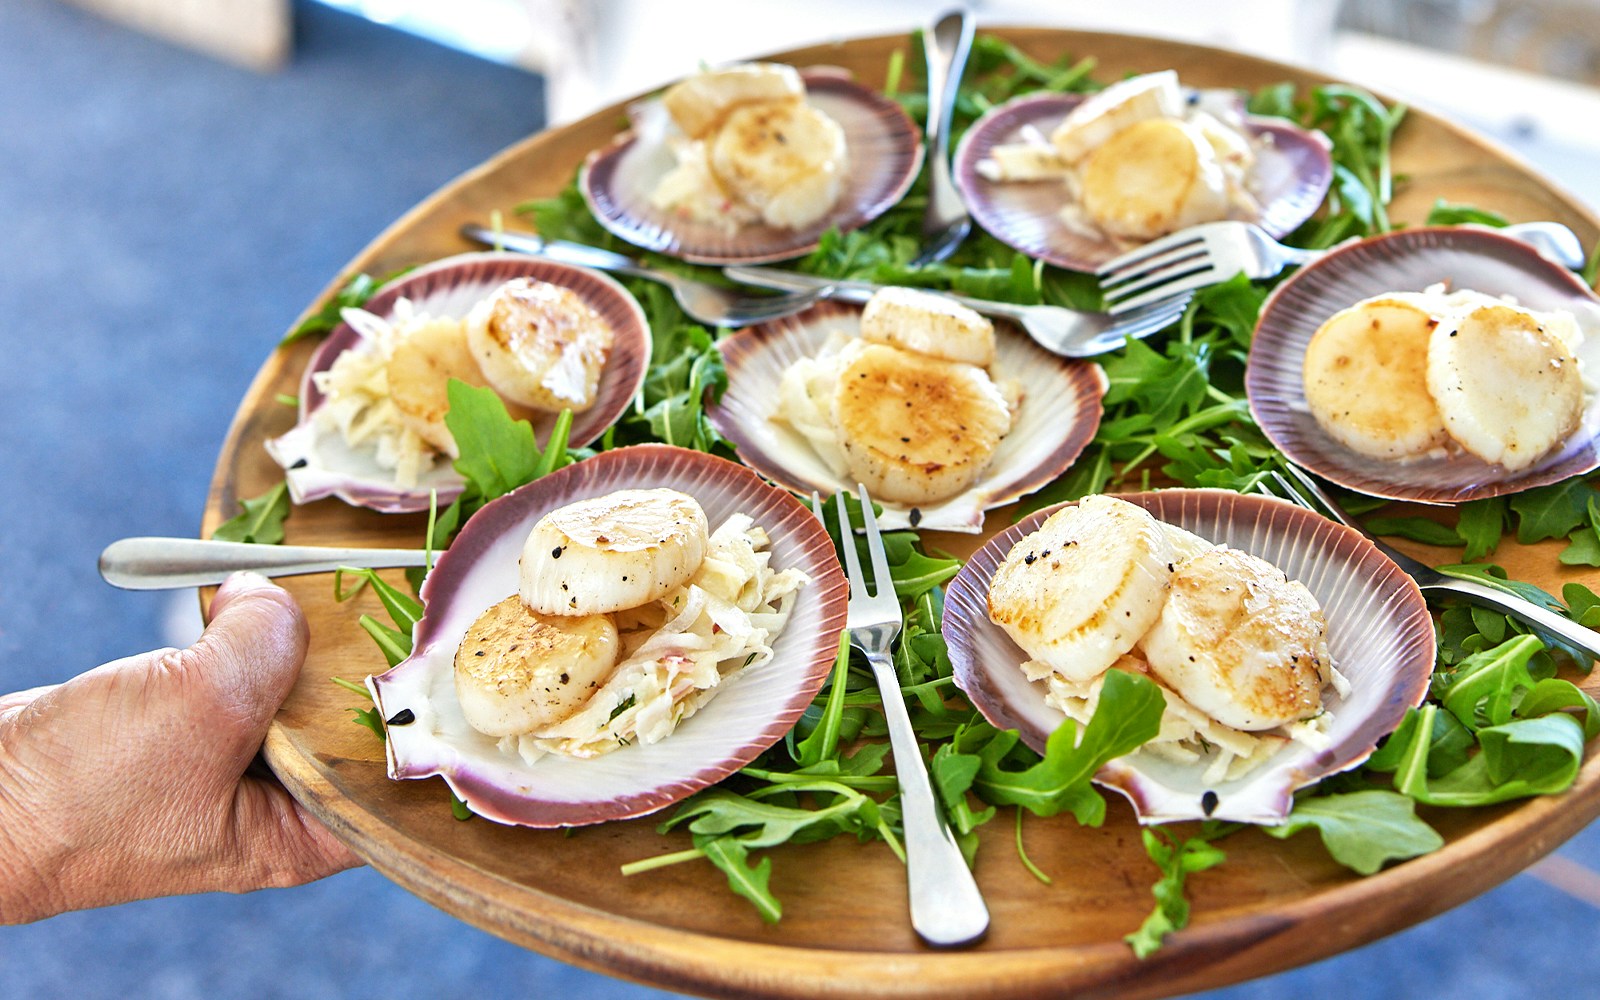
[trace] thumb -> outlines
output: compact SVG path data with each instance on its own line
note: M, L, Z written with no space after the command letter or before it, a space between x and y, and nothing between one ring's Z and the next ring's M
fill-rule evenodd
M298 605L288 593L256 573L235 573L224 582L212 601L210 622L201 638L188 649L166 658L167 672L212 715L213 731L229 734L235 754L245 759L257 752L269 724L297 680L307 650L308 628Z

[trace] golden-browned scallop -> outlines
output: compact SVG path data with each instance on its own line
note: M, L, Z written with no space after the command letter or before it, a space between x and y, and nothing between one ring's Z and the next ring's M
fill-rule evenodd
M988 594L989 616L1030 656L1073 683L1091 680L1133 648L1160 615L1174 561L1172 540L1159 522L1141 507L1109 497L1091 496L1054 514L1015 544L992 577Z
M471 309L465 322L467 344L489 384L505 399L540 410L581 412L591 407L597 396L599 380L616 336L608 323L571 288L529 278L518 278L506 283Z
M946 296L918 289L902 287L884 287L875 292L865 305L861 317L861 334L864 339L889 345L928 356L987 368L995 359L995 333L993 325L987 318Z
M469 627L456 654L454 674L457 697L467 722L477 731L497 737L528 733L559 723L578 711L604 684L619 659L619 634L609 615L574 617L544 615L528 610L517 596L511 596L489 608Z
M447 385L451 377L481 388L487 381L468 347L466 335L461 321L439 318L417 323L396 346L386 366L388 393L406 426L434 448L453 458L460 454L444 420L449 408Z
M1189 703L1225 726L1244 731L1259 731L1309 718L1321 711L1321 690L1332 678L1324 617L1316 600L1306 588L1263 559L1235 549L1218 546L1178 565L1172 574L1164 606L1141 645L1151 671Z
M695 498L671 489L624 490L572 503L548 512L537 522L526 540L520 565L520 595L527 607L542 614L578 616L636 608L658 599L690 579L702 564L708 543L708 520Z
M805 227L822 218L831 208L842 189L847 162L844 131L829 115L803 102L745 103L731 111L723 124L709 140L711 169L724 187L760 213L764 222L772 226L794 228Z
M1583 411L1583 383L1577 362L1565 340L1528 311L1506 304L1492 304L1446 320L1433 331L1427 347L1426 386L1451 437L1473 455L1511 471L1523 470L1537 461L1579 426Z
M1083 209L1101 230L1118 238L1148 240L1191 225L1226 218L1230 209L1226 178L1212 145L1197 127L1174 119L1150 119L1128 126L1086 156L1080 193Z
M1165 70L1121 80L1086 98L1068 114L1052 133L1050 139L1062 160L1069 164L1077 164L1095 150L1129 127L1144 121L1182 117L1185 109L1176 71Z
M851 475L881 500L920 505L957 494L972 484L987 464L1012 423L1006 398L984 371L974 366L931 358L880 344L867 344L841 370L834 390L833 418Z
M1400 297L1382 297L1365 301L1332 316L1312 335L1302 364L1306 401L1313 418L1329 435L1356 452L1380 458L1399 459L1422 456L1447 444L1449 437L1439 409L1427 386L1429 343L1438 320L1424 307Z
M749 103L777 101L798 101L804 97L805 87L800 75L793 67L780 64L752 62L700 72L669 88L663 95L663 103L670 116L690 138L703 138L717 127L733 109Z

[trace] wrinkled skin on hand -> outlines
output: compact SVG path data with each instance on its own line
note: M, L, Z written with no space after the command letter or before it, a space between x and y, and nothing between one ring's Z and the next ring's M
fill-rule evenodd
M307 646L307 625L292 597L255 574L236 574L217 591L205 635L187 650L159 650L105 664L61 684L0 697L0 923L22 923L69 911L164 895L299 885L361 863L273 780L245 775L271 720L298 677Z

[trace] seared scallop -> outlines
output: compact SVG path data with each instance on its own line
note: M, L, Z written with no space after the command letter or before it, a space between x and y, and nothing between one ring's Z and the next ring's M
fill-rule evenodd
M704 511L694 498L671 489L622 490L569 504L547 513L536 523L525 542L520 567L520 596L528 608L543 614L579 616L636 608L658 599L690 579L701 565L708 544L708 523Z
M1052 515L1036 530L1017 541L993 575L988 594L989 617L1031 658L1045 664L1070 682L1092 680L1133 648L1160 615L1174 561L1172 542L1164 526L1142 508L1111 497L1091 496Z
M453 458L460 454L445 421L449 406L447 387L451 378L482 388L487 381L467 345L467 338L461 322L448 319L431 319L415 324L395 347L386 367L388 392L405 425L435 449Z
M721 124L732 110L745 104L776 101L798 101L804 97L805 89L799 74L792 66L770 63L744 63L698 73L669 88L663 95L663 104L672 118L689 138L703 138Z
M865 339L940 359L966 363L986 368L993 363L995 356L995 333L993 325L987 318L946 296L914 288L886 287L875 292L865 305L861 317L861 335Z
M730 112L723 124L709 140L711 168L723 187L760 212L763 220L771 226L794 228L808 226L828 213L842 189L846 164L846 148L843 130L830 116L802 101L778 101L741 105Z
M1255 555L1219 546L1178 565L1171 576L1166 602L1141 645L1151 671L1193 706L1224 725L1243 731L1261 731L1309 718L1321 710L1321 691L1332 675L1326 640L1326 626L1320 606L1303 584L1289 580L1281 570Z
M1226 218L1230 208L1226 178L1212 146L1197 127L1174 119L1149 119L1127 127L1088 154L1084 162L1081 190L1082 208L1099 228L1117 238L1147 240L1201 222Z
M595 402L601 373L613 344L614 333L609 324L572 289L530 278L519 278L506 283L470 311L465 322L467 342L488 383L504 398L538 410L583 412Z
M935 359L879 344L868 344L842 368L834 391L833 418L851 475L879 499L908 504L926 503L957 494L972 484L989 461L1012 422L1005 396L983 370L971 365Z
M1316 331L1307 347L1302 369L1306 401L1313 418L1329 435L1356 452L1381 458L1398 459L1422 456L1445 445L1450 440L1443 419L1427 384L1429 343L1437 321L1427 309L1400 296L1371 299L1335 314Z
M517 596L511 596L491 607L468 628L454 659L455 690L465 719L478 732L497 737L529 733L561 722L576 712L602 687L617 663L620 646L617 629L608 615L572 617L542 615L526 608Z
M1583 384L1578 364L1565 340L1528 311L1504 304L1485 305L1440 324L1433 332L1427 347L1426 386L1451 437L1477 457L1515 472L1530 467L1579 426L1583 410Z
M1166 70L1121 80L1086 98L1066 116L1051 134L1051 141L1061 158L1069 164L1076 164L1124 130L1140 122L1181 117L1185 109L1175 70Z

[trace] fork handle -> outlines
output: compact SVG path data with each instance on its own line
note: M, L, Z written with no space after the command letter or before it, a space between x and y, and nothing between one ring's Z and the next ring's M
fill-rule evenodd
M1552 635L1600 660L1600 634L1544 607L1520 597L1471 580L1447 577L1424 588L1451 592L1500 611L1540 631Z
M546 240L532 233L509 230L496 230L472 223L462 225L460 231L463 236L488 246L496 246L520 253L574 266L661 280L663 274L630 257L600 248L558 240Z
M102 578L116 587L135 590L178 589L221 583L233 571L250 570L272 577L332 571L343 566L374 568L412 567L425 565L427 554L424 550L310 547L234 542L190 538L136 537L118 540L105 547L98 562Z
M817 276L774 268L747 266L727 266L722 270L728 278L745 284L785 291L832 289L824 292L826 298L842 301L863 303L884 286L864 281L822 278ZM1021 321L1032 311L1040 307L973 298L940 290L939 295L966 306L983 315Z
M940 809L909 716L892 661L886 653L866 653L881 693L900 790L907 868L911 922L918 935L929 945L951 947L975 941L987 931L990 916L973 876Z

